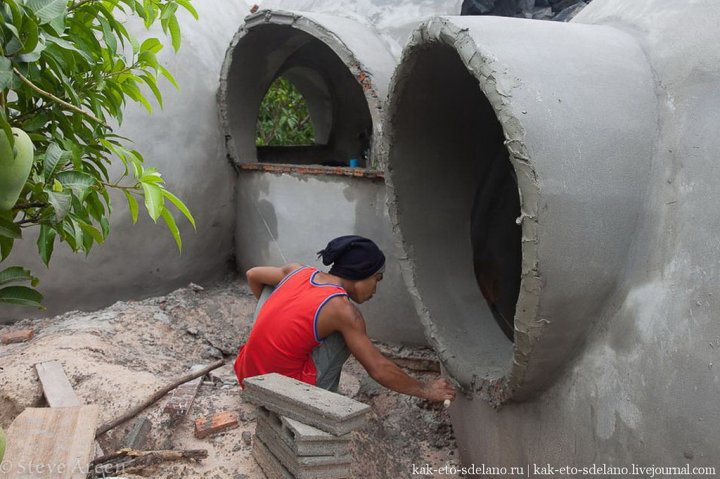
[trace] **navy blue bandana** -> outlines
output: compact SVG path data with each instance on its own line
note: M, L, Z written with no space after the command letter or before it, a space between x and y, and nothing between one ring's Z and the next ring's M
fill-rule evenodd
M324 265L334 264L328 273L343 278L353 280L361 280L383 270L385 263L385 256L375 243L371 240L360 236L350 235L336 238L329 242L325 249L317 253Z

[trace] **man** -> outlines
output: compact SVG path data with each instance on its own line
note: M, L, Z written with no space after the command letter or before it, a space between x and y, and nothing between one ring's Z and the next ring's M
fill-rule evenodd
M358 236L343 236L333 240L319 253L325 265L333 265L327 274L311 267L291 264L280 267L263 266L250 269L247 273L248 285L259 300L266 285L276 288L261 307L247 342L241 347L235 363L235 371L242 387L244 378L274 372L279 373L328 390L337 391L342 366L351 352L376 382L395 391L434 401L454 400L455 394L453 386L445 379L422 382L410 376L379 352L367 337L364 318L352 301L359 304L369 300L376 293L377 283L383 279L385 256L371 240Z

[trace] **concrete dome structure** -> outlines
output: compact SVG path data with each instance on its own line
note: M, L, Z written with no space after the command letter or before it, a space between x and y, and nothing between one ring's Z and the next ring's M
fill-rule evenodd
M431 342L436 346L448 371L467 393L450 408L464 463L498 467L488 477L503 477L502 468L520 467L532 477L534 465L605 466L627 478L638 467L718 468L720 419L716 401L720 388L717 364L720 338L716 320L720 279L720 205L717 126L720 122L720 3L702 0L679 3L667 0L595 0L569 24L553 24L510 19L442 17L422 24L406 48L391 85L385 140L394 223L400 233L395 237L408 256L402 268ZM514 343L501 333L493 309L513 313ZM519 272L515 277L489 270L492 266Z

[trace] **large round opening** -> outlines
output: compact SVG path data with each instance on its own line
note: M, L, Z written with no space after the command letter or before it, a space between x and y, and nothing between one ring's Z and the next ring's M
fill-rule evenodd
M521 278L521 252L520 201L516 178L505 147L503 130L490 104L454 49L441 43L430 43L411 51L396 74L392 122L393 134L389 141L389 162L396 201L395 213L407 251L412 261L414 284L431 325L428 329L429 338L439 350L451 375L466 387L480 379L495 380L505 375L513 357L513 325Z
M305 31L283 24L259 23L241 31L229 52L221 86L223 121L227 136L228 149L235 163L255 162L333 165L347 165L352 158L358 160L358 166L368 166L373 130L373 120L363 86L336 51L322 40ZM314 145L256 145L256 126L262 102L272 84L280 77L285 78L295 86L305 101L314 132Z

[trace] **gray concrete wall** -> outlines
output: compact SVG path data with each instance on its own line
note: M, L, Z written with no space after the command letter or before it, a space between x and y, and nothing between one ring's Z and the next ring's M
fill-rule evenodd
M179 91L163 79L159 82L164 96L165 110L156 108L151 117L142 106L131 104L126 108L124 122L117 132L132 139L134 147L142 153L149 165L157 166L164 174L168 188L182 198L196 217L197 234L181 215L175 215L184 240L183 252L179 254L172 237L163 225L156 225L143 214L137 225L132 227L124 196L113 195L112 231L108 241L94 249L89 257L74 255L62 244L57 245L48 270L37 257L34 232L28 231L24 240L17 243L12 255L4 264L23 264L41 278L39 289L45 296L46 316L74 309L93 310L120 300L145 297L163 293L190 282L201 283L222 277L232 270L234 215L234 172L227 160L217 112L216 94L221 66L226 48L248 8L244 2L217 0L212 2L194 2L201 18L198 22L185 12L179 14L183 37L181 51L174 55L168 39L166 48L159 55L160 62L172 72L180 85ZM10 321L37 313L30 309L1 306L0 321ZM139 23L132 21L129 26L141 39L149 35Z
M398 262L393 247L390 223L386 207L385 186L382 180L349 177L241 171L238 181L236 249L238 271L245 271L254 265L298 262L326 270L316 253L325 247L328 241L338 236L349 234L359 234L373 239L386 254L386 271L373 300L360 306L367 321L369 335L376 339L413 344L426 344L423 332L401 276Z
M653 74L656 115L625 105L625 115L650 122L653 139L652 159L642 178L636 181L641 206L633 227L611 228L618 241L629 241L626 257L600 307L577 316L539 317L539 321L575 322L584 330L582 343L564 363L543 369L539 364L532 374L552 378L548 386L495 409L478 396L462 396L450 409L464 464L523 467L525 477L540 477L533 465L605 466L715 466L720 472L720 410L717 406L720 389L720 335L718 287L720 280L720 167L718 163L720 112L720 3L707 0L676 2L669 0L594 0L573 22L609 26L635 39ZM601 76L586 85L558 83L558 98L579 87L601 105L614 95L603 90L606 81ZM586 114L585 137L595 138L604 131L603 117L577 103L577 114ZM605 282L603 270L581 272L572 263L563 268L568 280ZM608 182L603 189L588 188L587 202L572 205L577 212L606 196L611 199L616 187ZM573 247L560 241L541 246L539 262L555 255L573 255ZM560 168L547 176L539 175L540 194L555 190L566 174ZM648 138L637 136L635 144L615 144L607 137L602 146L622 157L627 148L636 148ZM567 348L562 334L537 338L536 348ZM562 78L575 73L573 63L547 63ZM539 226L564 204L549 200L539 205L548 209L539 219ZM521 57L528 47L516 34L506 42ZM574 141L560 133L541 139L550 146ZM594 217L601 223L626 207L621 204ZM611 246L614 242L587 247L587 258ZM566 297L566 312L587 299ZM552 275L540 277L540 289L553 287ZM497 91L512 105L516 90ZM525 141L538 139L530 120ZM518 76L519 89L533 85L525 76ZM527 158L530 165L542 151L529 149ZM580 254L575 265L583 269L589 261ZM574 222L562 230L571 238L575 233ZM563 117L547 117L548 121L563 123ZM619 172L630 163L620 163L614 169ZM537 103L547 99L539 89ZM584 477L580 472L562 477ZM625 161L638 161L632 154ZM614 477L632 477L630 472Z

